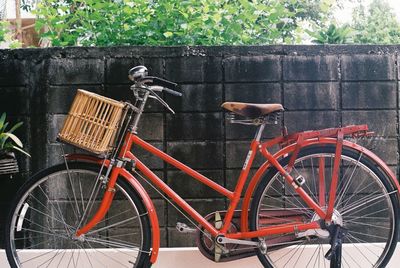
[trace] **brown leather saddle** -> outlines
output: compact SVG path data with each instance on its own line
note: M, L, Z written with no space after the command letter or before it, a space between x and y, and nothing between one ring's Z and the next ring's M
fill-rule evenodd
M223 108L236 114L251 118L256 118L267 115L271 113L284 110L283 106L280 104L256 104L252 103L232 102L226 102L221 105Z

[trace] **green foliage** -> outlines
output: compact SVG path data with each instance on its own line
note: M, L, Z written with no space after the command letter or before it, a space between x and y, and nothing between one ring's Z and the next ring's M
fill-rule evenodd
M22 149L23 145L19 138L13 134L14 131L20 127L20 126L24 123L20 122L16 124L8 130L7 129L7 128L9 124L6 120L6 113L3 113L0 117L0 152L6 152L12 150L16 150L21 152L27 155L27 156L31 156L29 154Z
M2 42L6 40L6 36L9 32L9 23L6 21L0 21L0 42Z
M355 11L353 14L353 22L352 26L355 32L354 39L354 43L373 44L400 44L400 24L390 6L386 1L374 0L369 6L368 10L361 4Z
M83 45L88 46L138 45L221 45L294 43L299 34L299 23L307 20L320 21L326 12L322 12L323 8L327 9L333 0L196 0L69 0L43 0L38 3L34 12L37 16L36 30L43 29L44 33L42 37L48 38L53 46Z
M307 31L307 33L315 39L311 41L318 44L345 44L350 42L350 36L352 31L350 27L346 26L338 27L334 24L330 24L327 29L321 29L318 31Z
M5 46L1 43L6 43L6 47L13 49L22 47L22 43L18 40L15 39L13 34L11 30L10 29L10 23L7 21L0 21L0 45L1 45Z

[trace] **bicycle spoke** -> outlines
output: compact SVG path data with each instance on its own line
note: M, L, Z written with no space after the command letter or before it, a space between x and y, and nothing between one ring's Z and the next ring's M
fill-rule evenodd
M119 264L125 267L131 268L128 266L127 266L119 261L120 260L116 259L113 257L109 255L108 255L101 251L96 248L91 247L95 250L95 251L107 257L107 258L111 258L114 262ZM89 244L89 241L88 242Z
M45 197L53 208L57 211L60 216L61 221L65 224L63 225L66 226L65 218L63 216L61 212L61 207L60 209L59 204L60 203L56 202L58 209L58 211L55 207L51 201L50 203L50 200L48 196L44 191L40 185L38 187L44 195Z
M104 230L113 228L121 225L131 221L138 218L139 217L145 215L145 214L137 216L136 216L123 220L119 222L114 223L103 227L101 228L96 229L87 233L87 235L90 235Z
M348 214L350 212L366 204L368 204L372 202L381 198L389 196L389 195L397 192L397 190L386 194L386 193L379 196L373 198L361 204L359 204L352 206L346 210L342 212L342 215ZM363 210L369 207L374 204L372 204L362 209ZM359 209L358 213L360 211Z
M373 227L382 229L391 230L391 228L383 226L380 226L376 224L370 224L356 221L352 220L348 220L347 222L355 223L360 225Z
M22 262L20 263L23 264L29 262L35 259L37 259L41 257L51 253L55 251L56 251L56 249L52 249L54 250L51 250L48 252L43 253L37 256L35 256L29 259Z
M372 266L373 264L365 255L356 245L355 248ZM349 237L352 235L348 235L350 236L347 236L347 239L351 241L352 239ZM355 245L354 241L353 244L354 245Z
M47 263L46 268L50 266L51 264L55 259L58 254L60 254L60 251L62 250L58 249L55 255L50 259L42 264L37 267L39 267L43 265L48 262L48 265Z
M351 182L355 172L359 164L360 160L362 156L362 154L361 153L357 161L354 165L354 168L350 176L347 180L347 184L346 182L345 187L341 188L343 189L342 193L339 192L337 200L337 204L336 202L335 205L336 207L339 203L340 204L342 198L345 194L350 185ZM345 181L345 178L343 178L343 181Z

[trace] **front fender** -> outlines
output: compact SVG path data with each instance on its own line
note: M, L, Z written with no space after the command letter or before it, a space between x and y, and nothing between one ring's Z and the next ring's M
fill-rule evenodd
M265 173L271 165L268 161L264 162L253 176L251 180L244 196L242 208L241 227L241 231L249 231L248 218L249 220L249 210L251 202L251 199L257 186ZM369 158L373 161L377 163L379 167L390 179L394 188L397 189L398 196L400 201L400 186L395 175L386 164L375 154L369 150L355 143L343 139L343 147L350 148L361 153ZM330 138L318 138L320 139L307 140L301 148L315 145L332 144L336 144L338 139ZM275 159L280 159L291 153L296 149L297 143L294 143L282 149L273 155Z
M143 202L148 212L149 218L151 224L152 230L152 252L150 258L150 262L154 264L157 259L160 245L160 232L158 219L155 207L151 199L144 188L132 174L123 168L120 174L136 191L139 195ZM66 159L70 161L81 161L85 162L94 163L101 165L104 163L105 167L109 166L110 161L104 159L89 155L83 154L70 154L66 155Z

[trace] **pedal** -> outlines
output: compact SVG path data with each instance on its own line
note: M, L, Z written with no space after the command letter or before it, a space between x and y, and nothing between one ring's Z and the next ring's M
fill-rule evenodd
M176 228L180 233L195 233L196 231L196 229L194 228L190 228L187 224L178 222L177 221Z

